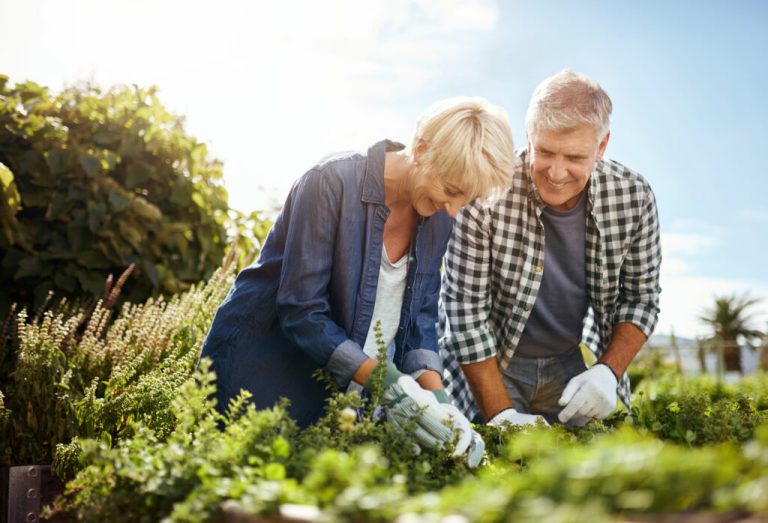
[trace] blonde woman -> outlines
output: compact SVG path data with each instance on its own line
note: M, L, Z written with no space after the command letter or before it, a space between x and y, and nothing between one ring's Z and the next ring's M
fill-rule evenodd
M476 464L482 454L482 439L472 431L470 423L450 402L441 382L442 365L435 332L441 261L456 212L468 202L508 188L514 167L514 145L505 113L481 99L450 99L433 105L418 119L410 149L395 141L381 141L363 153L344 153L328 157L301 177L292 188L256 262L241 272L218 311L201 354L214 360L220 409L242 389L250 391L257 408L271 407L281 396L290 399L290 414L304 427L320 417L329 392L311 375L316 368L325 368L340 387L364 387L377 364L386 364L384 403L388 421L400 424L415 420L415 436L422 446L441 446L453 440L457 455L469 452L469 464ZM389 357L387 362L378 362L374 326L379 322Z

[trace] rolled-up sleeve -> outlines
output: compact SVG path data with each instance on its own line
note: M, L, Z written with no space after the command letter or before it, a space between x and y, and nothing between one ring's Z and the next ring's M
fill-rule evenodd
M659 297L661 290L659 283L661 259L660 234L657 208L654 195L650 187L646 186L646 196L639 221L621 269L619 301L614 318L614 323L633 323L648 337L652 334L657 323L659 308Z
M359 344L349 339L346 331L332 319L328 289L333 261L333 253L339 221L339 199L341 191L338 180L322 171L310 171L299 180L292 190L287 203L288 222L284 250L284 257L276 303L280 324L286 336L320 366L325 367L339 386L346 386L359 366L366 358Z

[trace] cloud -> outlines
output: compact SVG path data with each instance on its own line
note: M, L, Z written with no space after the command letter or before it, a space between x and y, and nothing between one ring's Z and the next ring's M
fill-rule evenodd
M740 219L751 222L754 222L762 224L768 223L768 211L761 209L745 209L740 211L738 215Z
M695 261L697 256L702 254L715 247L719 244L718 238L712 235L696 233L662 233L661 237L663 258L662 269L662 274L675 275L682 275L689 274L695 270Z
M662 243L662 250L665 255L671 254L675 255L679 254L694 255L710 249L718 245L718 239L711 235L695 233L662 233L661 239Z
M676 335L691 338L709 333L709 327L698 319L706 309L712 306L716 297L747 294L764 301L755 308L756 328L763 329L768 318L768 286L763 282L737 279L708 277L697 274L701 260L722 244L724 229L710 226L700 222L683 224L679 222L671 226L675 230L701 231L705 230L709 232L670 232L662 234L662 248L663 258L661 272L661 283L660 312L657 333L669 334L673 328Z

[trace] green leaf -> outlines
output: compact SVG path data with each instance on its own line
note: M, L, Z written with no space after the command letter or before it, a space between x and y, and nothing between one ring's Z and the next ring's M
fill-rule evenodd
M146 183L151 177L151 173L147 168L134 164L129 164L126 168L126 188L133 189L140 187Z
M67 189L67 200L78 202L84 202L88 197L88 192L87 190L80 181L75 181L68 184Z
M132 199L130 205L130 209L140 217L150 221L159 221L163 216L162 211L155 205L149 202L144 197L137 197Z
M170 199L171 203L184 207L189 205L191 201L192 184L188 182L185 178L179 177L178 181L172 188L170 194Z
M95 176L101 169L101 161L96 157L85 154L79 155L79 160L80 164L83 168L88 176L91 177Z
M14 176L12 171L0 162L0 184L2 188L6 188L10 187L10 185L14 183Z
M19 262L18 267L14 275L14 280L19 280L23 278L34 278L38 277L42 274L43 268L42 264L38 257L28 257L23 259Z
M69 293L74 293L77 289L78 283L76 278L64 272L57 270L54 276L54 282L56 286L64 290Z
M87 205L88 211L88 225L91 232L96 233L99 231L102 226L107 209L105 203L98 201L89 201Z
M119 227L121 235L138 251L141 252L141 246L143 238L140 229L127 221L124 220L119 222Z
M103 275L97 272L89 271L81 271L76 276L83 290L95 296L101 295L104 290L106 278L106 275Z
M109 202L111 206L115 211L119 212L126 208L132 199L130 195L122 191L116 190L112 190L109 194Z
M47 210L46 215L46 220L51 220L62 219L67 220L73 205L71 201L59 194L54 193Z
M118 134L110 129L103 128L93 133L93 139L94 143L100 146L104 147L116 144L119 141L120 137Z
M87 228L73 224L69 224L67 231L67 239L72 251L77 252L85 248L86 245L92 240L92 236Z
M111 263L104 256L101 252L93 249L89 249L84 251L79 252L76 257L76 260L78 264L89 269L105 269L111 267Z
M193 201L198 207L205 208L205 200L202 195L198 192L193 192L191 196L191 197Z
M56 148L52 149L49 149L45 154L46 161L52 174L57 175L64 173L70 170L71 168L72 155L67 151Z
M106 166L107 171L111 171L115 169L115 168L121 161L121 157L113 152L111 151L107 151L104 157L104 162Z
M159 287L159 273L157 269L153 263L148 260L144 259L141 263L141 268L145 271L147 276L150 280L155 288Z

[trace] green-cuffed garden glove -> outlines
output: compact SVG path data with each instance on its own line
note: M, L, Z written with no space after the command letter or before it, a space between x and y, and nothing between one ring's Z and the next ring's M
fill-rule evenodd
M433 394L423 389L411 376L401 373L391 362L387 362L384 375L383 384L384 389L381 400L388 421L402 427L412 421L415 423L413 434L419 445L425 448L440 448L453 439L453 430L443 422L447 417L444 411ZM370 391L373 385L370 377L364 385L365 390Z
M472 427L471 423L461 412L458 408L454 406L445 390L434 390L433 393L449 418L453 428L459 432L459 438L454 451L454 456L458 457L466 453L467 457L467 465L471 468L477 467L481 462L485 448L485 444L483 438Z

